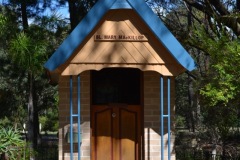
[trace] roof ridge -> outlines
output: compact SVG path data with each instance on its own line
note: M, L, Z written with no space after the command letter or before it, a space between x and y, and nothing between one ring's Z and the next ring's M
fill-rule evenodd
M116 0L115 2L110 9L132 9L132 8L128 1L126 0Z

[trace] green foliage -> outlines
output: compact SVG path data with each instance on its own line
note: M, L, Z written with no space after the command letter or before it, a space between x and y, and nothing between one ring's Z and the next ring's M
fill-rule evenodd
M55 16L49 17L47 16L35 15L34 21L31 23L27 30L22 31L21 25L18 17L14 16L18 15L18 11L14 10L9 4L5 6L0 6L0 27L0 63L2 67L0 71L0 104L2 112L0 114L0 123L16 125L20 126L27 121L27 110L29 90L29 71L34 75L34 84L36 95L34 96L35 110L41 115L43 111L49 107L53 107L56 103L54 97L56 93L56 87L51 86L49 83L48 78L44 71L43 64L47 61L48 57L65 37L67 32L66 22L63 20L58 20L59 17ZM6 122L5 116L7 116L7 120Z
M38 118L41 120L39 120L42 125L42 130L45 131L58 131L58 109L56 106L55 108L51 108L47 109L43 115Z
M189 39L190 45L197 47L199 49L206 54L209 58L207 62L206 71L204 75L199 80L199 90L200 96L201 114L203 119L203 123L211 134L211 141L215 143L225 142L227 138L230 134L234 133L237 126L238 121L239 117L240 91L240 64L239 66L240 58L240 40L236 37L232 37L230 32L227 30L222 30L216 27L217 31L210 30L205 26L199 26L195 28L194 33Z
M188 82L187 80L188 78L186 74L182 74L176 78L176 112L177 116L176 117L176 127L186 127L190 124L188 124L191 118L191 109L188 98Z
M215 106L221 104L227 106L231 106L233 102L237 101L240 94L240 83L239 85L240 77L240 65L238 65L240 61L240 39L231 39L232 37L226 32L222 32L219 36L209 33L208 34L203 26L195 30L195 35L194 39L190 42L198 46L201 50L210 55L210 63L207 75L202 84L202 89L201 87L200 93L203 97L204 101L210 106Z
M9 41L14 35L13 33L17 31L18 29L18 25L15 23L17 19L17 15L13 12L6 6L1 6L0 4L0 51L7 48L7 43L8 45Z
M19 131L12 129L14 128L10 128L4 129L6 128L0 128L0 155L5 154L9 159L14 160L18 159L20 155L19 154L19 150L20 152L23 148L25 143L24 142L21 138Z
M17 35L16 39L14 39L11 41L10 50L10 55L14 63L18 64L20 67L29 71L39 72L40 69L40 72L43 68L42 65L45 59L46 49L46 43L42 41L37 40L33 38L32 38L25 33L23 32L22 32Z
M11 126L11 122L6 116L2 118L0 122L0 126L4 127Z
M209 132L211 133L209 137L211 141L215 143L219 143L221 141L226 141L226 140L229 136L237 131L239 126L238 125L238 109L239 108L235 107L216 106L212 107L203 107L203 111L204 110L202 113L203 117L203 122L207 127Z
M2 14L0 14L0 34L1 36L4 35L5 32L3 31L6 31L7 18Z
M215 53L212 57L212 64L211 66L213 70L210 71L212 76L210 83L208 83L202 88L200 93L204 96L205 96L207 100L209 100L211 106L215 106L219 103L223 103L224 105L228 105L228 103L232 100L236 99L239 94L240 84L239 86L240 74L240 66L236 64L238 64L240 60L240 50L239 43L236 39L236 41L230 42L217 42L217 46L213 46L217 49L216 50L211 52L211 53Z
M186 119L185 121L186 118L182 116L177 115L175 118L176 123L175 121L176 124L176 128L185 128L186 126Z

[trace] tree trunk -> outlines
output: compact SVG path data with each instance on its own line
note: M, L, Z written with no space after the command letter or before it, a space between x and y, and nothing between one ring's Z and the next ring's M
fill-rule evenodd
M195 115L194 102L194 98L193 83L193 79L188 73L188 97L191 114L190 112L190 126L189 126L191 131L194 132L195 132ZM188 26L189 32L192 25L192 6L188 6L189 9L187 18Z
M26 0L23 0L21 3L21 13L23 28L25 30L27 30L28 26L28 22L27 11L27 7Z
M192 132L195 132L195 116L196 112L195 114L194 98L193 83L193 81L192 76L191 78L189 74L188 77L188 97L191 114L190 116L191 122L191 128L190 128Z
M28 139L30 152L33 153L33 151L35 151L37 147L36 133L35 129L34 128L36 127L34 127L36 123L35 122L35 118L36 120L34 113L35 112L34 103L33 95L34 91L34 87L33 73L31 72L28 73L29 83L29 88L28 111ZM33 160L35 159L35 156L32 154L31 153L30 159Z
M9 159L7 155L5 154L7 153L2 153L0 157L1 160L8 160Z
M29 144L29 148L31 152L36 151L37 147L37 140L39 133L38 111L34 108L36 108L36 97L35 92L33 72L29 70L28 75L29 90L28 103L28 125L27 132L28 130L27 136L27 140ZM21 11L22 23L24 31L26 31L27 30L29 26L28 23L27 8L27 4L26 0L22 0L21 3ZM33 160L35 159L35 155L33 154L31 154L30 159Z
M76 0L68 0L69 9L70 17L71 31L75 28L82 19L87 14L90 9L97 1L98 0L90 0L85 2Z
M236 6L237 9L239 13L240 11L240 0L237 0L236 3L237 8Z
M190 27L192 26L192 6L188 5L189 10L188 13L187 20L188 18L188 28L190 31Z
M77 18L76 12L77 10L76 4L76 0L68 0L69 8L70 17L71 31L76 27L78 23Z
M40 137L39 124L39 114L38 116L39 111L37 105L37 101L38 101L35 88L35 84L33 81L33 87L34 103L34 143L36 147L35 150L36 150L40 141Z

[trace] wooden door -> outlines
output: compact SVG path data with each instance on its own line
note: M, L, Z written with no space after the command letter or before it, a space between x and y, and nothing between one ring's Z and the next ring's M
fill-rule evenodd
M138 105L121 105L115 104L117 105L96 105L92 106L91 117L91 132L92 130L91 139L91 152L92 150L91 159L94 160L140 160L141 154L142 137L141 122L141 107Z

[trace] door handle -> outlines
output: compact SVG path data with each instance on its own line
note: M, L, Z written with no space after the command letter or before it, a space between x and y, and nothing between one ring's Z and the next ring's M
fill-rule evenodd
M116 113L112 113L112 116L113 118L116 117Z

